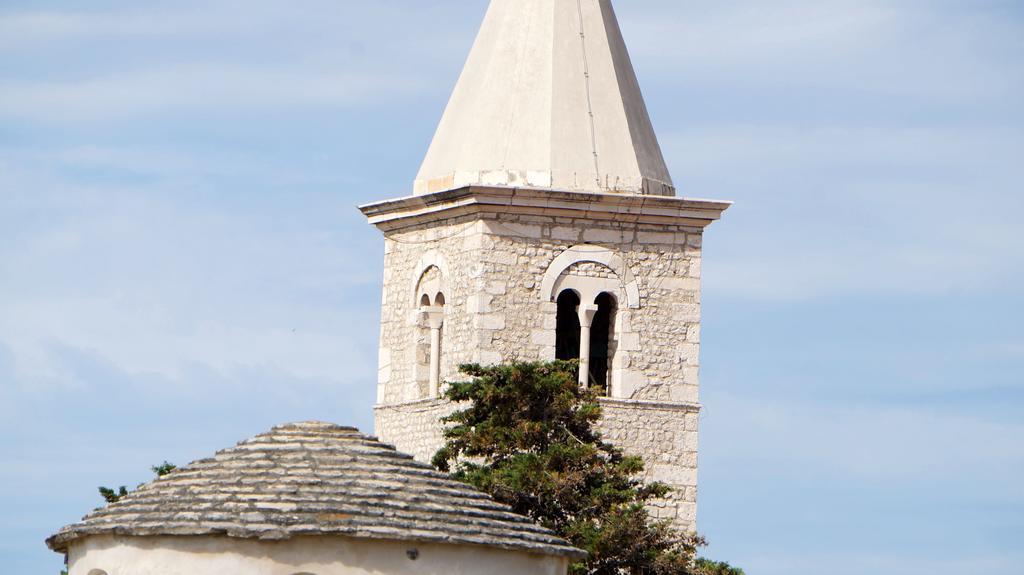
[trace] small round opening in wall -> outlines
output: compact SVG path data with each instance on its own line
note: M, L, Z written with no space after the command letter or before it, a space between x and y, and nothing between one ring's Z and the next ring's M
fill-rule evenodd
M411 560L414 561L418 559L420 554L418 549L409 549L406 553L407 557Z

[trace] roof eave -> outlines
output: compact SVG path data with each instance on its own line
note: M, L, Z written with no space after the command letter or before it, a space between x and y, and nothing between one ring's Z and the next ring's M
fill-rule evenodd
M601 220L632 221L639 223L665 223L704 228L720 218L733 202L714 200L617 193L600 193L517 187L483 186L467 186L461 188L370 203L359 207L370 223L386 231L453 217L463 213L494 212L511 212Z
M91 537L114 536L141 538L170 537L225 537L231 539L265 541L286 541L301 537L346 538L373 541L396 541L425 544L460 545L498 549L507 551L568 558L574 560L587 558L588 552L574 547L539 543L535 545L519 545L488 542L479 542L439 537L419 537L396 535L386 537L382 536L362 535L330 532L316 533L283 534L279 532L273 536L262 535L254 533L247 534L237 533L205 533L201 532L181 533L157 531L149 533L139 533L129 529L120 528L98 529L77 529L67 528L45 540L47 547L58 554L67 554L71 543Z

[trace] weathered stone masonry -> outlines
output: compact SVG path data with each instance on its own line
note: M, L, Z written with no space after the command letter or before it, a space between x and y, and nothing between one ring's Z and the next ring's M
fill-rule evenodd
M563 288L611 293L618 304L612 331L609 398L604 401L605 414L602 429L610 441L647 460L649 476L675 487L668 500L654 506L658 516L674 519L680 527L695 528L699 397L700 289L702 229L726 207L720 203L566 193L559 208L549 200L560 194L545 190L543 206L536 206L529 192L486 188L448 192L428 201L399 200L363 208L386 235L385 269L376 426L381 438L427 462L442 441L439 419L452 408L431 397L424 372L424 325L418 295L425 280L446 290L440 364L441 381L458 378L457 365L469 362L492 364L516 360L549 360L555 358L556 298Z

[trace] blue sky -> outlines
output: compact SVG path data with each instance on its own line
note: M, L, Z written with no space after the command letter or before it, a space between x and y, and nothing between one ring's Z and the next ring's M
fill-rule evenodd
M713 555L745 567L751 575L1021 574L1024 561L1024 216L1024 8L1011 0L618 0L619 15L667 159L682 195L737 201L706 240L700 523ZM382 244L353 206L407 193L484 11L485 0L124 1L7 0L0 5L0 508L0 557L10 575L56 574L61 560L43 547L44 537L98 505L96 485L141 483L152 463L192 461L283 421L321 419L372 428Z

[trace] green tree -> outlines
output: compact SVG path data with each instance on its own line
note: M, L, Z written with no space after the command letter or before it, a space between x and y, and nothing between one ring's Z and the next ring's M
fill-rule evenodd
M102 486L97 489L101 496L108 504L115 503L119 501L130 493L126 486L121 486L115 489ZM178 468L165 460L162 464L151 467L152 472L159 478L168 474ZM68 575L67 569L61 570L61 575ZM65 556L65 561L68 559Z
M642 482L643 462L604 442L594 427L602 412L595 394L577 386L577 362L521 363L490 367L469 364L460 368L471 380L451 384L444 395L465 407L444 418L446 443L433 458L434 466L485 491L520 514L527 515L589 553L589 558L571 566L572 575L669 575L694 574L694 554L703 541L698 535L675 532L667 522L655 520L648 513L644 504L669 492L664 484Z
M100 486L98 490L102 498L108 503L115 503L131 493L124 485L116 489ZM152 472L158 477L162 477L172 472L178 467L164 460L162 464L151 467Z
M711 561L703 558L699 558L696 563L696 570L699 575L745 575L744 570L730 566L728 563Z

